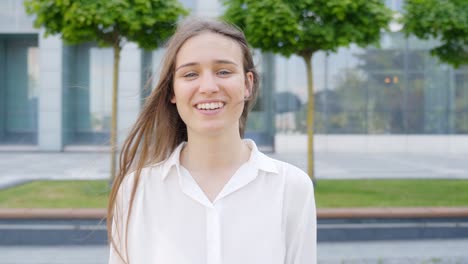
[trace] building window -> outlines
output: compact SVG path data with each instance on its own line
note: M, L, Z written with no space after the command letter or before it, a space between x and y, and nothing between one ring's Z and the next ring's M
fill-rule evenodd
M0 144L10 144L33 145L37 144L38 116L38 84L39 72L37 40L37 35L0 35Z
M111 119L112 87L112 70L113 56L112 49L100 49L88 44L73 46L66 46L63 51L63 63L64 67L63 71L64 103L64 141L66 145L105 145L109 144L110 127Z
M455 109L454 113L455 127L455 133L460 134L468 134L468 67L465 67L465 72L461 71L461 70L455 74Z

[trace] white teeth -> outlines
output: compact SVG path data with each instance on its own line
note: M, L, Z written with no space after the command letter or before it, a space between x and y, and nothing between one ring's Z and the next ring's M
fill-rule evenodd
M217 103L206 103L198 104L196 105L197 109L206 110L211 110L220 108L224 106L224 103L220 102L215 102Z

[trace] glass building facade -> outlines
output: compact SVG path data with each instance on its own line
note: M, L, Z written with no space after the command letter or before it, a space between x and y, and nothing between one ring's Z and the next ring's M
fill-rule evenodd
M437 41L423 41L413 37L406 38L403 33L397 32L383 33L379 48L370 46L364 49L354 46L339 49L336 53L326 54L320 51L313 57L313 63L315 106L315 133L320 134L343 134L442 135L468 134L468 120L468 65L456 69L446 64L440 63L438 59L430 55L430 50L437 45ZM279 57L276 67L276 125L277 133L306 133L306 103L307 94L305 65L301 58L293 57L288 59ZM386 5L393 10L402 12L404 0L385 0Z
M317 52L313 58L313 66L315 97L315 133L321 135L424 135L468 135L468 65L457 69L442 63L430 55L429 50L437 45L437 41L422 41L413 37L407 38L399 31L382 35L379 47L360 48L355 46L340 49L335 53ZM109 144L111 112L113 49L101 49L92 44L68 46L57 37L44 38L41 31L33 28L33 18L26 15L21 0L0 0L0 145L32 145L44 150L60 151L69 146L100 146ZM249 117L246 135L265 147L273 146L277 135L305 135L307 94L305 64L301 58L293 56L288 58L255 51L255 61L259 68L261 87L258 101ZM119 88L119 135L125 137L126 130L134 121L147 95L156 84L160 66L163 49L152 52L141 51L134 44L128 43L122 53ZM218 0L181 0L183 4L199 16L215 16L221 13L222 7ZM403 0L385 0L386 5L401 12Z
M422 41L415 38L405 38L402 32L383 34L379 48L371 47L364 49L353 47L341 49L336 53L326 54L322 52L316 54L313 60L315 85L315 132L321 134L466 134L468 125L468 89L467 79L468 67L455 68L439 62L437 58L431 56L429 50L437 44L435 41ZM287 94L297 99L285 101L284 96L277 96L276 107L292 110L287 112L276 109L276 128L279 133L286 132L306 133L306 76L304 63L301 58L293 57L289 59L280 58L276 68L277 94ZM301 106L297 107L299 101Z

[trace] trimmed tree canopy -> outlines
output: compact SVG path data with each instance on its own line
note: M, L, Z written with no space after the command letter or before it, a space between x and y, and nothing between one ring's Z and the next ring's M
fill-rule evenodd
M403 20L404 24L404 29L407 34L411 33L422 39L428 39L433 38L440 41L440 45L430 51L432 54L438 57L444 62L449 63L457 67L462 64L468 64L468 2L465 0L406 0L405 12Z
M387 28L388 24L391 19L391 11L379 0L296 0L292 1L276 0L224 0L223 2L227 9L225 16L227 20L240 26L244 31L249 41L254 47L288 56L292 54L309 54L319 51L335 51L340 47L347 46L353 43L361 46L365 46L379 41L381 28Z
M25 0L26 11L37 16L35 23L35 27L44 27L46 35L60 34L65 41L71 44L76 44L89 41L95 41L101 46L112 46L123 38L135 42L144 49L154 49L161 45L173 32L177 21L180 16L188 13L177 0L101 0L97 1L81 0Z

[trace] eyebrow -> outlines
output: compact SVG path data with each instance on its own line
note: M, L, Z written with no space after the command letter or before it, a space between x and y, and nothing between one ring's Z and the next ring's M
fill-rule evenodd
M201 63L191 62L190 62L179 66L179 67L176 68L175 72L176 72L180 69L186 67L198 65ZM231 64L237 66L238 66L235 62L228 60L215 60L214 63L217 64Z

